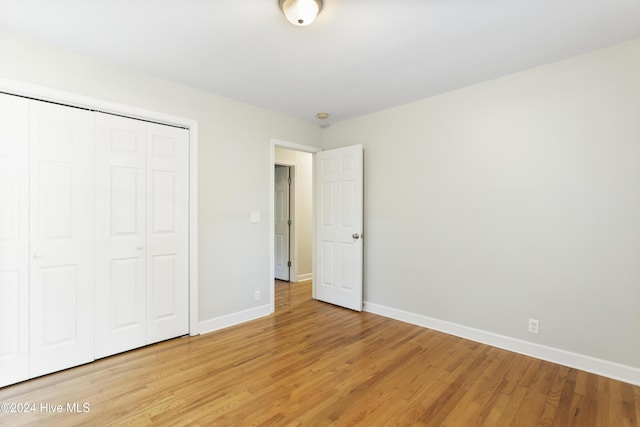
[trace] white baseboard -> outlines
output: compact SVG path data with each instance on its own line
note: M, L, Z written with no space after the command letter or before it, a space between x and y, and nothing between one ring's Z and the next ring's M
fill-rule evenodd
M296 280L297 282L301 282L311 280L312 278L312 273L307 273L305 274L301 274L297 275Z
M640 386L640 369L605 360L542 345L460 325L453 323L368 302L364 302L364 311L365 311L456 336L529 356L596 374Z
M254 308L207 320L199 322L199 332L202 334L218 330L270 315L271 313L271 305L264 305L259 307Z

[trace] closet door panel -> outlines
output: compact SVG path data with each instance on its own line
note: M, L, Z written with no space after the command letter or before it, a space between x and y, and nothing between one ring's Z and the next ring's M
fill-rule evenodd
M31 255L30 274L30 377L38 376L94 360L93 337L94 284L93 279L93 143L93 114L87 111L31 100L30 123L30 246Z
M29 374L28 338L29 280L29 250L28 161L29 101L15 96L0 94L0 199L1 203L0 216L0 387L27 379Z
M145 265L145 235L146 127L145 123L137 120L97 113L96 118L96 255L96 338L95 349L97 358L103 357L146 345Z
M147 232L147 344L187 334L189 330L188 285L188 193L189 148L188 130L152 124L147 124L147 131Z

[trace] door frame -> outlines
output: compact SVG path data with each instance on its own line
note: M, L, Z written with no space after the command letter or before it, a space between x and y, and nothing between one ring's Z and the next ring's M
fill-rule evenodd
M20 96L96 111L124 116L157 123L185 128L189 130L189 271L189 335L194 336L199 334L198 313L198 122L195 120L95 98L10 79L0 77L0 92Z
M275 148L278 147L296 151L304 152L314 154L323 150L318 147L305 145L278 139L271 137L270 146L270 169L269 204L269 217L272 223L269 228L269 245L270 268L268 289L270 289L270 313L275 313L275 255L274 251L275 239L275 231L273 225L273 219L275 215ZM313 195L312 196L313 204L315 207L315 184L312 188ZM314 213L312 222L315 223L315 215ZM290 270L293 274L294 269ZM312 181L315 183L315 177ZM312 253L312 260L314 259Z

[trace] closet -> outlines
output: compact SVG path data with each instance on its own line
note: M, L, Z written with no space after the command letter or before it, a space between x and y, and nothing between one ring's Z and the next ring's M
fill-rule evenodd
M86 363L98 358L189 333L189 145L188 130L0 93L0 387L9 384Z

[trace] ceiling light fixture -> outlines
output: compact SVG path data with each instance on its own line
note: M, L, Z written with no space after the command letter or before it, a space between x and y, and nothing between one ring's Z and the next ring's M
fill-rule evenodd
M288 21L297 26L306 26L312 23L322 8L322 0L279 0L279 4Z

